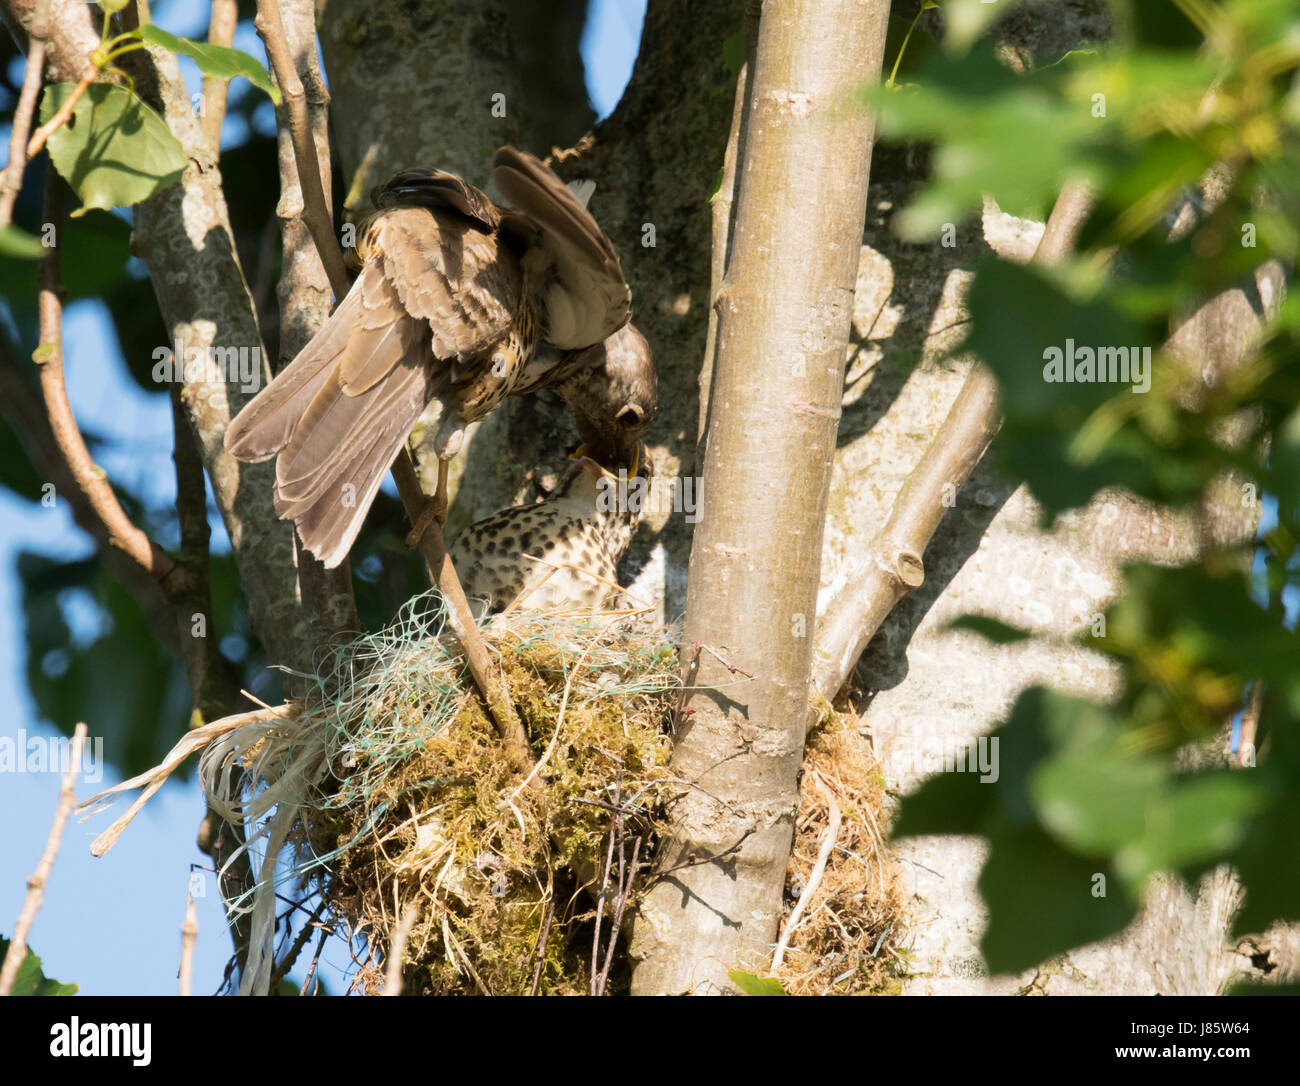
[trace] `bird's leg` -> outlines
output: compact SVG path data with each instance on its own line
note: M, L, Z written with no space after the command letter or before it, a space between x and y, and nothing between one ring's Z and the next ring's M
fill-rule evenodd
M435 492L432 502L432 514L440 526L445 526L447 519L449 502L448 497L450 458L444 458L440 457L438 461L438 474Z
M441 526L445 526L449 506L448 495L450 458L438 457L438 475L435 493L432 498L426 498L420 513L406 540L408 547L417 547L431 523L435 521Z

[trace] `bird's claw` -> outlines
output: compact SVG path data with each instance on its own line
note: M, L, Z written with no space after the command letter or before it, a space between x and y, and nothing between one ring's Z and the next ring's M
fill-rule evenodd
M447 502L445 496L437 495L431 497L426 497L422 509L406 539L407 547L414 548L418 546L431 525L436 521L440 528L445 525L447 517Z

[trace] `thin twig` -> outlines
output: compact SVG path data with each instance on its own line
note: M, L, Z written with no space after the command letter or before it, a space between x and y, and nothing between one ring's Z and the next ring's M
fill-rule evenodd
M509 755L520 773L531 768L531 757L526 734L511 704L503 676L489 655L445 546L440 525L435 519L431 519L419 542L431 581L437 586L447 604L449 620L453 633L463 648L470 671L484 698ZM392 471L402 502L413 525L418 521L425 505L425 498L408 451L404 448L393 462Z
M258 0L255 27L265 43L269 62L285 101L304 200L303 219L311 233L335 294L340 301L348 292L350 283L341 249L334 233L329 200L322 183L319 159L311 130L304 88L294 65L282 24L278 0Z
M640 854L644 839L643 835L638 835L634 841L631 858L624 873L623 857L620 850L620 883L610 939L603 968L601 972L598 994L603 994L606 988L627 904L631 897L631 891L637 870L640 865Z
M55 242L41 262L41 281L39 297L39 331L41 343L33 358L37 364L42 392L52 431L80 492L105 526L108 543L151 574L167 590L167 582L178 569L173 560L140 529L133 524L122 508L103 471L93 461L71 409L65 381L62 341L62 294L58 237L62 230L63 184L54 171L50 169L46 188L45 221L55 225Z
M733 675L740 674L745 676L750 679L754 678L754 674L730 662L708 645L698 641L697 644L701 650L707 652L719 662Z
M81 78L72 92L51 119L37 129L30 138L26 148L26 155L29 160L37 155L44 146L49 136L66 122L73 112L78 102L98 76L100 69L91 65Z
M736 199L737 162L741 160L750 109L749 88L757 51L758 26L762 7L758 0L750 0L745 6L745 15L741 38L743 54L738 70L730 130L724 151L722 176L719 188L710 201L712 228L710 271L710 304L707 323L704 357L699 376L699 417L696 444L696 465L703 465L703 447L708 428L712 380L718 344L719 318L718 304L721 299L730 256Z
M43 899L44 891L56 857L67 820L76 803L75 782L88 732L86 724L77 723L71 741L70 761L63 777L53 823L35 872L28 880L26 897L14 927L13 937L0 970L0 996L10 995L19 969L28 954L27 938Z
M841 810L833 794L815 770L810 776L827 801L829 812L828 826L823 836L816 861L802 892L787 920L774 953L771 970L774 974L780 970L791 938L798 926L801 917L822 882L826 867L834 848L841 824Z
M331 929L327 927L322 927L319 939L311 962L300 991L300 996L307 996L309 992L323 949L326 940L331 933Z
M269 991L274 994L278 989L280 982L288 975L315 928L317 923L327 904L322 900L304 923L290 948L272 971ZM302 908L298 903L290 902L291 908L280 919L286 921L290 913Z
M609 844L600 889L598 895L594 927L592 957L592 971L590 989L591 995L596 996L600 994L600 934L616 841L621 845L622 813L611 816L609 836ZM621 805L621 787L623 767L620 762L616 779L614 803L617 808ZM617 939L617 930L610 938ZM622 857L620 848L620 862Z
M554 896L548 896L546 915L540 932L539 943L536 951L537 959L534 974L529 993L530 997L537 994L545 958L546 949L554 913Z
M49 0L43 0L37 7L30 37L23 83L13 116L9 147L9 160L0 183L0 228L11 223L13 206L21 190L24 172L29 157L26 147L38 95L42 83L46 46L45 39Z
M178 972L178 994L183 997L192 995L194 953L198 929L198 917L197 904L190 889L187 893L187 903L184 921L181 928L182 944L180 964Z
M230 79L205 73L203 78L200 126L215 156L220 156L220 139L227 106ZM231 46L238 19L238 0L212 0L208 40L210 44L226 47Z
M406 907L389 947L386 968L385 986L382 995L387 996L399 996L402 990L402 961L407 943L418 916L418 908L413 902Z
M671 867L654 872L652 878L656 881L665 877L677 871L718 861L739 852L744 842L756 832L757 827L750 825L735 843L718 853L702 857L697 856L693 853L688 854L688 859Z

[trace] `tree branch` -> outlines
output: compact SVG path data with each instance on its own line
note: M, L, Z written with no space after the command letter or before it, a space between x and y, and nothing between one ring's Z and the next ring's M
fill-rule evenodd
M742 59L737 76L731 124L724 152L722 179L718 190L710 199L712 227L710 266L709 310L704 356L699 377L699 417L696 459L697 465L703 462L703 444L707 432L712 400L710 395L716 353L719 322L718 304L730 257L736 189L736 165L743 155L743 138L749 110L748 86L756 55L761 0L746 0L744 27L742 33Z
M142 531L132 523L118 501L103 471L93 462L72 412L66 390L62 344L62 289L57 233L62 231L62 180L53 169L47 175L45 221L55 225L56 240L42 260L39 302L40 345L32 357L38 368L41 387L52 433L79 491L104 526L108 543L149 573L167 592L169 579L177 571L174 561Z
M8 163L0 180L0 228L10 223L14 204L21 190L23 176L28 159L26 146L38 95L42 82L45 56L49 0L43 0L36 10L29 38L29 44L23 83L12 121Z
M946 512L991 443L1001 423L998 382L981 362L974 365L936 436L898 494L888 516L846 584L818 620L811 689L832 699L847 679L867 645L899 600L924 582L923 554ZM1035 263L1050 265L1068 256L1092 207L1092 196L1084 184L1067 184L1061 191L1034 256ZM810 714L808 726L815 722L815 714Z
M695 712L679 732L671 760L675 776L698 786L673 802L656 869L669 870L690 854L716 856L738 838L743 842L733 857L682 869L671 879L659 879L643 898L634 940L634 994L731 991L727 969L766 969L776 940L798 791L821 554L875 130L870 111L851 101L857 88L879 76L889 14L886 0L765 0L760 20L730 258L718 304L718 344L704 466L703 505L692 543L683 644L710 644L731 666L701 654L690 700ZM736 680L731 667L754 675Z
M227 106L230 79L208 74L204 74L202 86L202 107L200 125L204 136L211 148L213 155L219 157L221 133ZM230 47L238 20L238 0L212 0L208 40L209 44Z
M306 95L287 42L278 0L259 0L255 25L265 44L271 67L282 93L303 192L304 207L301 214L310 231L336 297L340 300L348 293L350 282L340 247L334 234L332 217L308 112ZM323 85L317 92L325 95Z
M176 629L173 611L157 581L135 561L110 545L108 531L76 484L51 430L40 390L26 364L21 368L6 344L0 339L0 413L18 437L38 476L49 482L68 504L75 523L95 541L101 559L112 573L133 592L148 618L155 635L161 644L173 644Z
M0 970L0 997L10 995L19 969L26 957L28 949L27 938L43 899L44 889L59 849L66 822L76 802L75 783L88 730L86 723L77 723L71 741L70 763L64 774L53 823L35 872L28 880L28 891L14 929L13 937Z

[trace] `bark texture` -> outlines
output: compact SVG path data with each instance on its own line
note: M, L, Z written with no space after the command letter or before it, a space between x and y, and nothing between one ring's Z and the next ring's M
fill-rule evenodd
M657 858L657 879L641 904L634 943L634 992L703 993L729 990L728 968L766 971L777 932L797 799L823 529L867 191L873 124L855 92L880 73L889 3L768 0L760 20L730 262L718 300L719 328L705 460L704 512L693 541L683 643L690 687L679 723L672 768L688 785L670 808L671 831Z
M493 150L508 142L536 149L576 139L592 121L577 47L586 5L577 0L541 5L525 0L433 0L416 4L399 0L330 0L320 15L320 41L333 96L341 108L335 130L345 182L345 213L350 217L368 210L370 189L406 166L433 166L455 172L477 183L486 181Z

